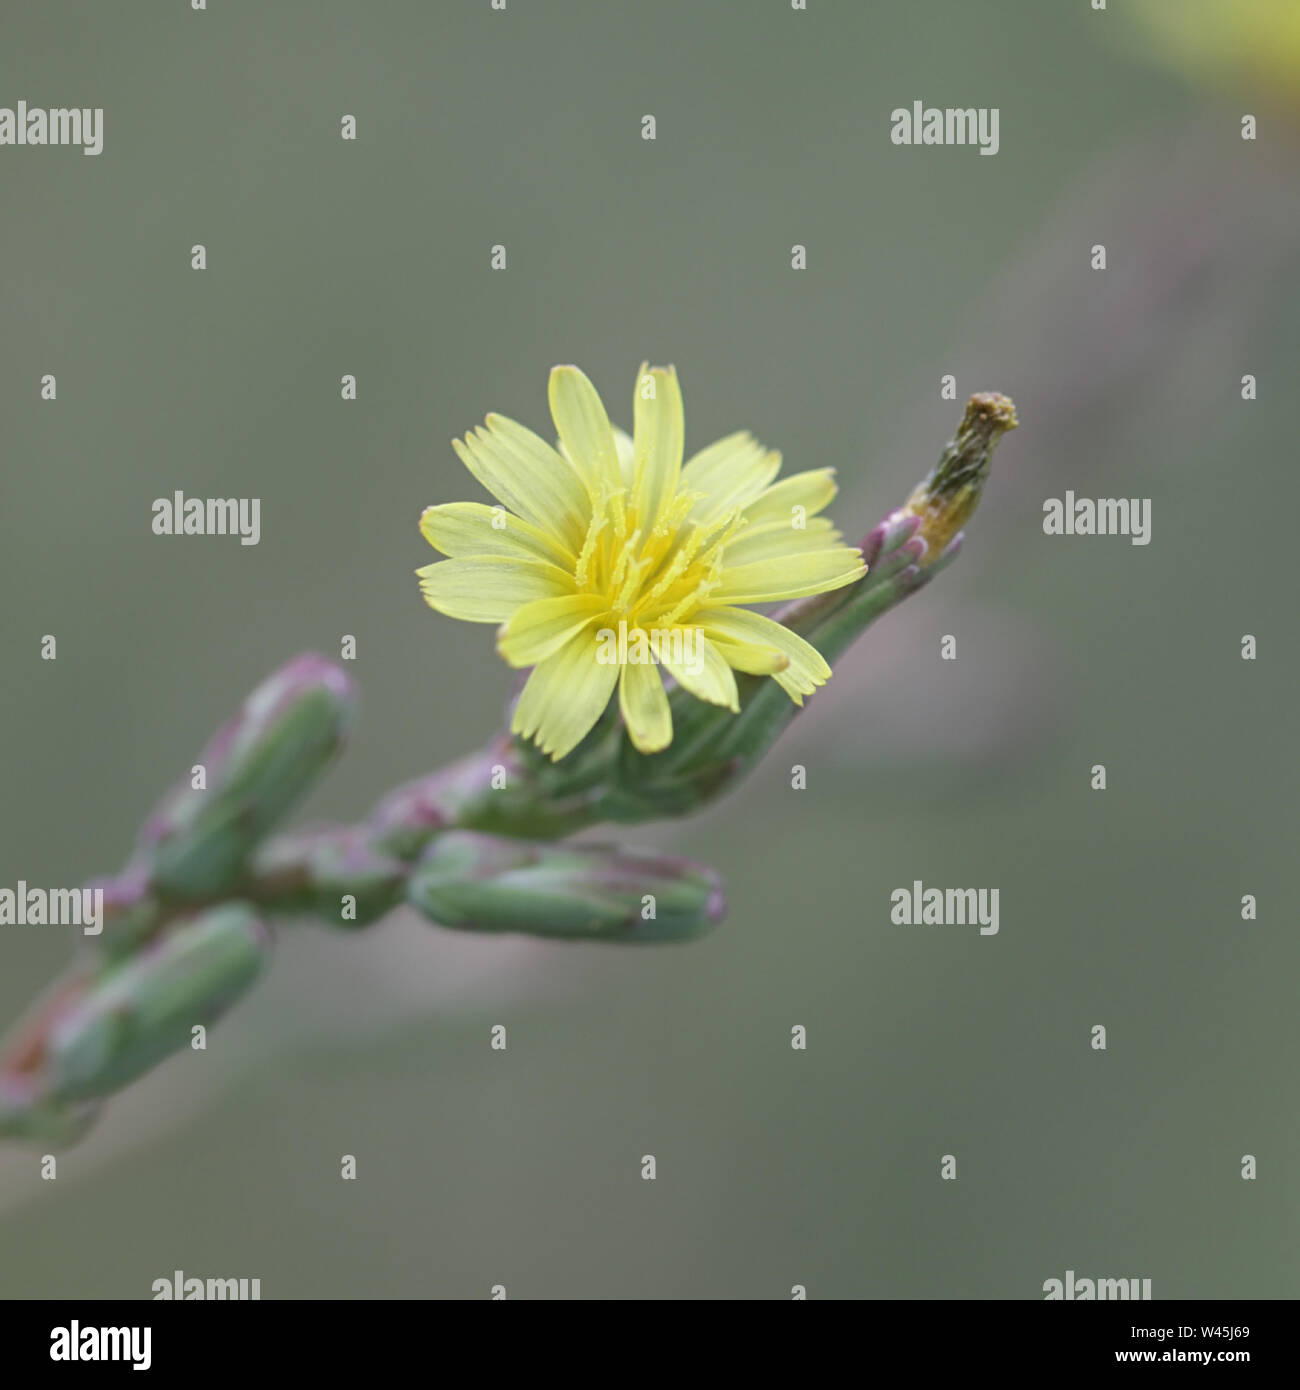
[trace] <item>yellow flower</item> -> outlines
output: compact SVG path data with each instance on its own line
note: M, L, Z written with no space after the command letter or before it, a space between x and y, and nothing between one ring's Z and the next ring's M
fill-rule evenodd
M572 750L601 717L617 685L621 713L635 747L648 754L672 742L671 714L659 666L695 697L738 711L735 671L773 676L796 704L830 677L830 668L811 644L769 618L740 606L824 593L854 582L866 571L859 549L847 546L821 512L836 493L832 468L816 469L775 482L781 458L741 431L698 452L683 466L684 416L675 369L642 367L636 379L633 438L612 427L597 391L579 368L559 365L550 375L549 398L559 449L512 420L496 415L452 446L469 471L502 505L452 503L425 509L420 533L448 559L417 570L429 606L456 619L499 624L498 651L512 667L534 667L518 702L511 728L557 760Z

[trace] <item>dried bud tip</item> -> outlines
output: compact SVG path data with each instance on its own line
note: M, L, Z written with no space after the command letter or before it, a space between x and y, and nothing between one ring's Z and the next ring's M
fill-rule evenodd
M921 520L918 534L927 541L927 557L920 562L923 569L936 560L974 512L988 476L994 447L1004 433L1019 426L1014 403L1005 395L991 391L970 396L957 436L948 444L934 470L915 491L902 511Z

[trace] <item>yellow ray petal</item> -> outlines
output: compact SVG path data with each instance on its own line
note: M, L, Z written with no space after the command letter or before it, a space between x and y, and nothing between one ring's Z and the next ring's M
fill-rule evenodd
M757 526L746 525L724 549L726 569L774 560L804 552L831 548L843 539L827 518L811 517L802 528L794 528L787 519Z
M716 442L695 455L686 463L681 472L680 489L705 494L692 511L692 519L705 524L716 520L733 508L741 507L757 498L779 473L781 458L779 453L767 450L747 432L739 432Z
M486 427L499 454L509 458L529 497L545 505L549 522L548 527L572 547L580 544L590 518L591 504L585 485L572 464L535 432L507 417L491 412L486 418Z
M620 708L632 742L641 753L654 753L668 746L672 738L672 724L669 704L658 669L652 662L623 664L619 683Z
M634 479L635 457L635 446L631 435L617 426L612 426L623 485L630 493Z
M522 518L558 539L570 549L580 542L589 506L583 485L568 464L540 438L504 417L489 416L489 424L467 433L464 440L453 440L453 448L472 475L496 498Z
M462 502L428 507L420 516L420 532L432 547L451 558L488 555L529 560L541 560L571 569L577 558L548 533L520 519L500 506L492 507L480 503Z
M602 596L589 594L570 594L557 598L539 599L519 607L498 635L497 650L509 664L517 668L535 665L546 659L606 610L606 601Z
M634 443L631 435L621 428L611 423L620 472L621 486L630 494L633 484L635 460ZM567 448L562 440L557 439L555 447L557 451L572 468L572 462L569 458Z
M739 645L753 651L775 650L787 658L786 668L771 673L798 705L802 703L802 695L811 693L831 676L831 669L816 649L802 637L764 615L733 607L705 608L694 618L713 642Z
M833 467L795 473L776 481L745 506L745 516L753 527L777 519L791 520L795 506L803 507L806 517L813 517L828 505L837 493Z
M437 562L416 570L423 595L428 605L447 615L467 621L505 623L521 605L538 599L556 597L574 591L572 575L543 561L510 559L494 556L475 556Z
M702 492L710 492L735 469L745 467L762 458L767 452L749 431L737 431L716 441L693 455L683 466L683 487Z
M593 499L621 487L622 483L613 431L601 399L589 379L576 366L557 366L551 371L548 392L550 407L555 426L569 458Z
M790 666L789 658L775 648L733 643L722 639L714 633L710 633L710 640L715 649L734 670L753 675L774 675Z
M692 650L683 652L683 659L689 654L694 660L676 660L661 651L660 661L684 689L698 698L734 711L739 712L738 692L732 669L705 634L697 627L693 635Z
M684 416L680 389L674 368L643 368L638 375L634 398L634 478L632 499L636 512L636 523L648 537L675 493L681 472L684 436Z
M511 724L511 731L525 738L534 738L541 749L556 761L571 751L593 727L609 703L620 669L617 664L598 662L598 643L595 633L588 628L534 668L519 699Z
M847 585L867 573L858 550L846 546L800 553L775 560L726 568L720 583L709 595L710 601L727 605L776 601L827 592Z

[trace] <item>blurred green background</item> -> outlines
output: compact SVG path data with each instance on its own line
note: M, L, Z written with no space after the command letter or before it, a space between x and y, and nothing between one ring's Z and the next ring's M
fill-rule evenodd
M1298 1295L1294 838L1294 382L1300 367L1300 135L1286 5L941 0L708 3L278 3L13 6L0 48L0 104L104 106L105 152L0 148L0 396L4 423L0 558L7 716L0 727L0 883L67 885L118 866L151 802L258 680L292 654L356 636L363 713L353 744L303 816L352 820L389 787L478 745L496 727L510 685L487 631L427 611L411 571L431 558L415 527L423 505L479 495L448 442L495 409L545 431L548 367L579 362L626 426L638 362L674 361L684 381L688 450L746 426L799 468L838 468L837 522L861 535L929 469L961 413L939 387L1009 392L1020 410L957 566L870 632L744 790L689 823L647 827L631 837L717 864L729 882L730 918L703 944L641 951L462 937L399 918L351 939L304 927L283 932L272 974L209 1039L135 1085L43 1183L37 1149L0 1148L0 1296L143 1296L165 1274L260 1278L265 1296L638 1297L809 1297L1036 1298L1052 1276L1151 1277L1156 1298ZM1153 543L1042 536L1041 503L1065 492L1152 498ZM154 537L150 503L174 492L262 499L262 543ZM1000 108L1001 152L892 146L889 111L913 103ZM890 925L890 892L914 881L1001 890L1001 932ZM0 1021L8 1023L69 956L62 932L10 926L0 936Z

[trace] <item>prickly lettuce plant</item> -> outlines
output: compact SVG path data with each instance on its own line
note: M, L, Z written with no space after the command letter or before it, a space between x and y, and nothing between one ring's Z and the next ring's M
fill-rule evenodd
M396 789L356 824L271 834L339 750L355 713L355 689L342 668L316 655L297 656L256 689L200 755L207 786L174 788L145 821L125 868L90 885L103 890L103 930L80 943L78 956L0 1048L0 1134L69 1143L86 1131L102 1101L190 1042L193 1027L213 1023L250 988L270 959L272 920L304 918L347 931L364 928L403 904L446 928L628 944L684 941L700 936L725 915L721 880L712 868L622 845L565 844L565 837L589 827L686 816L736 785L770 748L798 711L799 675L776 681L782 654L810 652L829 669L866 628L952 563L985 483L995 443L1017 421L1011 401L994 393L971 397L955 439L905 505L887 515L855 548L839 545L838 532L770 554L781 583L803 595L744 631L722 608L762 588L763 544L729 590L724 566L691 569L713 533L658 536L666 574L672 546L695 547L656 593L653 575L636 576L635 514L617 496L618 450L624 452L628 497L651 521L672 511L680 461L665 453L666 431L680 451L679 405L670 382L640 441L592 439L592 408L586 396L563 404L562 453L581 477L584 448L607 452L608 487L575 495L572 543L586 545L589 565L576 579L601 573L600 584L563 581L576 615L599 608L584 593L651 595L659 613L680 608L716 573L716 585L698 603L727 662L703 683L686 670L657 696L645 685L619 700L608 675L600 711L564 753L513 705L506 727L487 747ZM695 468L692 498L672 515L737 518L739 510L711 508L708 484L735 492L735 477ZM603 505L621 550L610 546L603 572L594 558L603 528L591 519ZM554 611L533 608L533 640L513 649L515 657L537 654L536 623L545 629ZM730 469L757 468L772 483L752 450L731 459ZM794 475L796 491L814 475Z

